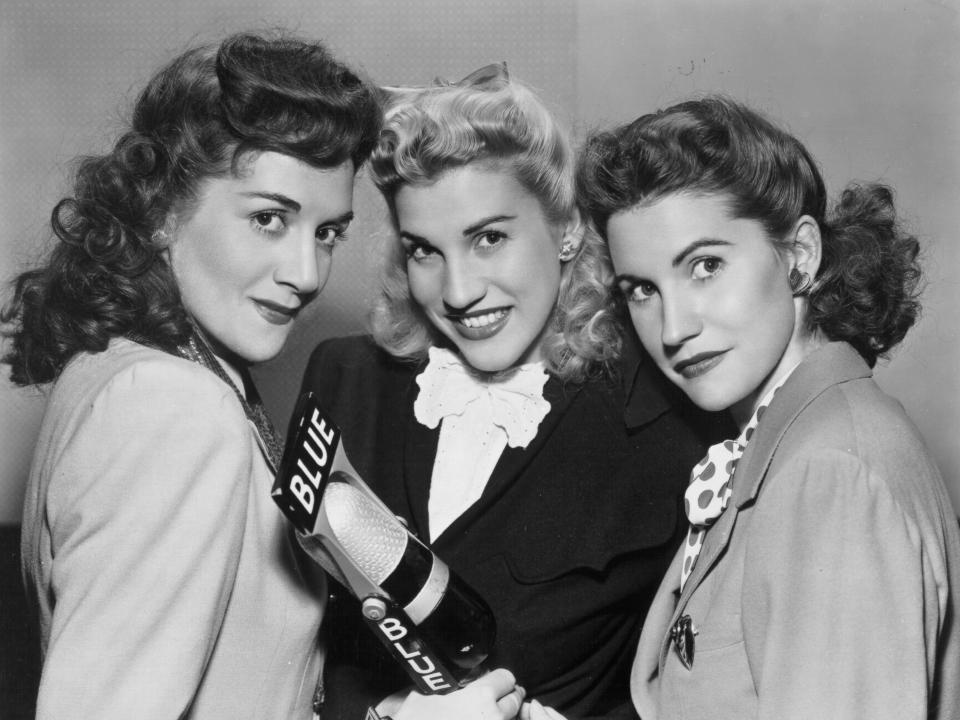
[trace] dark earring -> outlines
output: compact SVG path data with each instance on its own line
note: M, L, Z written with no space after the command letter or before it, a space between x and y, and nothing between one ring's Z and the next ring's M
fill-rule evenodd
M812 286L812 280L809 274L799 270L795 267L790 271L788 280L790 287L794 296L802 296L808 293Z

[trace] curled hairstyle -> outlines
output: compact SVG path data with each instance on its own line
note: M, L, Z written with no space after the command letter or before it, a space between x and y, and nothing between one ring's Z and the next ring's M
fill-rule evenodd
M548 223L563 227L577 215L574 187L574 160L567 136L541 101L526 86L508 79L502 66L498 75L486 80L395 91L380 138L371 157L372 178L386 200L396 232L399 228L394 199L400 187L428 185L448 171L476 163L491 169L508 172L537 199ZM586 234L575 258L565 263L556 308L551 319L552 331L544 339L544 353L549 371L562 379L576 381L611 370L620 348L620 332L613 316L610 289L613 277L603 240L582 226L575 231ZM430 346L446 342L410 295L407 272L407 256L395 238L388 251L380 292L371 315L372 334L379 344L397 357L422 358Z
M672 193L723 196L733 217L759 221L774 241L785 248L789 233L803 214L816 220L822 236L822 260L807 299L806 326L823 333L828 339L848 341L870 365L901 341L919 314L919 242L898 225L891 188L878 184L849 184L828 216L826 187L813 158L798 140L751 109L729 99L717 96L683 103L641 117L631 123L590 137L581 155L577 173L578 189L584 208L603 236L610 216L633 206L652 203Z
M171 271L162 253L168 243L162 229L172 213L189 212L204 179L242 172L241 163L252 153L271 151L291 156L317 168L331 168L350 160L358 169L375 143L382 119L376 89L333 58L322 46L283 36L271 37L242 34L229 37L218 46L190 49L157 72L134 103L131 125L107 154L79 159L71 195L54 206L51 222L56 241L45 266L23 273L15 280L13 297L0 316L11 345L4 361L11 365L11 379L21 385L53 381L72 357L80 351L102 352L112 337L131 336L170 351L186 339L190 326Z

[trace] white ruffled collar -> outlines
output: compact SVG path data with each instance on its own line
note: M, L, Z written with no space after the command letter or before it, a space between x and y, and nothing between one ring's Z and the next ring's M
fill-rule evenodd
M549 377L542 362L527 363L518 367L504 379L484 380L469 369L458 355L444 348L430 347L428 364L416 379L421 390L414 404L415 418L428 428L436 428L445 417L451 415L478 415L478 420L490 422L504 430L509 447L526 447L536 435L540 424L551 408L550 404L543 396L543 389Z

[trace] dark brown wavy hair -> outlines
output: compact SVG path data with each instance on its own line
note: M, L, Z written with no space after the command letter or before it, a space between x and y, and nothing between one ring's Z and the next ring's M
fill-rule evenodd
M898 223L892 189L877 183L849 184L829 214L825 184L813 157L797 139L748 107L725 97L715 96L676 105L590 137L579 158L577 180L579 201L599 232L604 235L611 214L679 192L724 196L734 217L759 221L775 241L782 240L803 214L817 221L822 235L822 260L808 297L806 321L809 330L820 330L828 339L848 341L871 366L904 338L919 314L919 243Z
M13 296L0 315L10 348L3 360L11 366L11 380L22 385L53 381L72 357L82 351L102 352L112 337L133 336L170 351L185 340L190 328L172 273L162 254L166 243L160 231L171 212L190 207L202 180L237 172L240 161L250 153L271 151L289 155L315 167L330 168L349 160L359 169L375 143L382 119L376 88L333 58L323 46L279 34L275 36L241 34L229 37L218 46L198 47L178 56L152 78L135 102L130 126L108 154L78 159L72 193L53 208L51 223L56 242L45 265L20 274L14 281Z

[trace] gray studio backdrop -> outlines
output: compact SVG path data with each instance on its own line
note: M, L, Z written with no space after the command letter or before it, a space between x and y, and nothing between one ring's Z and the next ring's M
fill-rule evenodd
M46 240L49 209L67 188L64 178L74 155L106 148L135 93L156 66L194 42L214 40L228 31L282 27L325 40L336 52L384 84L423 83L439 75L453 80L488 62L506 59L513 74L538 88L580 137L593 126L619 122L692 95L719 90L743 99L788 124L820 160L833 193L850 178L884 180L898 188L898 204L924 242L928 278L923 319L891 361L877 372L883 387L900 398L927 438L960 508L960 445L957 441L960 356L957 199L960 195L960 26L957 2L878 3L873 0L796 0L787 4L756 0L403 0L273 0L261 3L232 0L85 0L2 0L0 14L0 272L4 280L33 261ZM385 209L367 179L360 177L355 204L358 216L348 244L337 249L333 277L281 357L256 372L270 411L280 426L285 426L310 348L322 337L360 331L375 282L374 268L385 233ZM0 374L0 523L18 522L29 458L45 400L40 392L13 388Z

